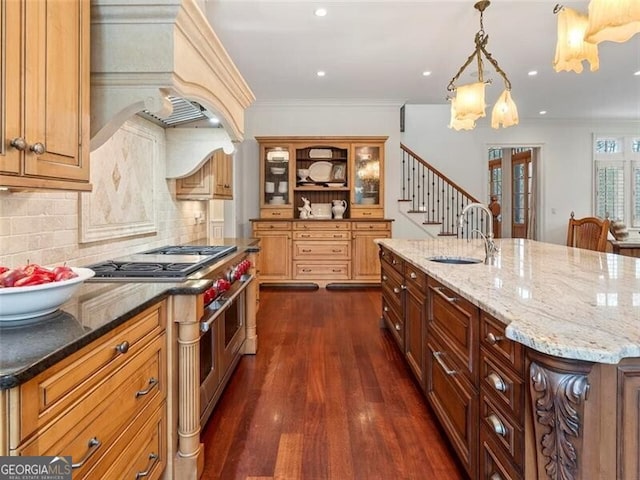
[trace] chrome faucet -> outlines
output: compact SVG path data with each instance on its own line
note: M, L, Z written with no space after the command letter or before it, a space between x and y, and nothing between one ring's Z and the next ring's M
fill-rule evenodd
M491 264L495 256L499 249L494 240L493 225L493 215L490 209L482 203L470 203L465 206L460 214L458 221L458 225L460 229L462 229L466 214L473 209L480 209L487 213L489 219L488 222L488 234L486 235L478 229L472 229L471 234L475 232L480 234L484 241L485 253L485 257L484 264Z

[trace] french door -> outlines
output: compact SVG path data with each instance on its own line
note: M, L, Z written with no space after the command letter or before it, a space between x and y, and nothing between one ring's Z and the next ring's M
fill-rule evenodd
M530 149L519 151L514 150L511 155L512 171L512 222L511 229L513 238L527 238L531 215L532 201L532 183L533 177L532 152Z

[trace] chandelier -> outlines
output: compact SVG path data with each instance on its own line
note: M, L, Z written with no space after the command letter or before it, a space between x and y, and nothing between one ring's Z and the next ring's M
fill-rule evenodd
M483 56L489 61L504 81L505 88L493 108L491 126L495 128L517 125L519 121L517 108L510 95L511 84L505 73L500 67L497 62L487 50L488 36L484 31L483 20L484 12L491 2L487 0L477 1L474 6L480 13L480 29L475 36L475 49L449 83L447 88L448 92L455 92L455 97L447 97L451 102L451 118L449 127L458 130L469 130L475 128L475 122L478 118L485 117L485 88L487 83L491 83L491 80L484 81ZM456 86L455 83L466 68L475 59L477 63L477 82Z
M624 42L640 31L640 0L591 0L588 7L588 16L558 4L554 8L553 12L558 15L556 52L553 65L556 72L563 71L573 71L580 74L583 70L582 61L589 62L591 72L599 69L599 62L597 44L604 41Z

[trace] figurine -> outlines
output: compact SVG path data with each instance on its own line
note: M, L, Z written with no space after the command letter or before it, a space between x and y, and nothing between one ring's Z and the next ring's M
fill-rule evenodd
M302 219L307 219L312 217L310 202L307 198L303 197L301 197L302 201L305 202L303 206L298 208L300 212L299 218Z

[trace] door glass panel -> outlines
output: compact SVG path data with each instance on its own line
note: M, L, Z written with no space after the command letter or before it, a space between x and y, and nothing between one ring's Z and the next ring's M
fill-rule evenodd
M354 203L357 205L380 205L380 147L360 146L355 148L355 160L356 170L354 178L355 189Z
M264 184L260 187L263 194L263 205L287 205L291 203L291 199L289 195L289 187L288 183L290 164L289 152L287 147L266 147L264 153L265 157L263 160L266 164L264 169L265 175Z

